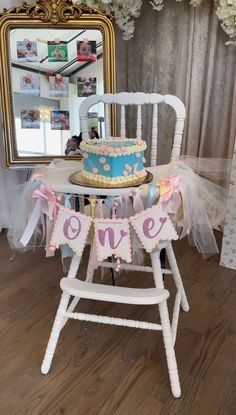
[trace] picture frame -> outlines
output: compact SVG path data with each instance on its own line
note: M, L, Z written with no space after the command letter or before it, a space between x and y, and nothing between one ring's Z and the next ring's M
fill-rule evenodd
M77 93L78 97L89 97L87 96L93 95L97 93L97 78L89 75L82 77L77 77Z

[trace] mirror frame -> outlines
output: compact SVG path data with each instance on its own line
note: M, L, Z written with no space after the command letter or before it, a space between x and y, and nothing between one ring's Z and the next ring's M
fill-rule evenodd
M72 0L36 0L36 3L32 4L23 3L22 6L5 9L0 14L0 83L1 111L3 138L6 167L19 167L32 166L40 164L49 164L53 158L65 158L65 156L49 156L23 157L18 155L17 148L14 115L12 85L10 73L11 69L9 40L10 30L18 28L31 28L86 29L97 29L101 31L103 39L103 65L104 93L115 93L115 45L114 30L111 21L111 16L104 11L100 11L90 8L83 2L79 5L73 4ZM111 110L111 126L113 136L115 129L115 112ZM66 159L79 159L74 157L66 157Z

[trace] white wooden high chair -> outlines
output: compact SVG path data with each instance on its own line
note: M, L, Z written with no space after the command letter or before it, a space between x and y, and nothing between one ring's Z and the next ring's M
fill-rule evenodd
M173 397L179 397L181 392L174 348L180 308L180 303L184 311L188 311L189 307L171 243L167 241L162 243L150 254L151 266L145 266L129 264L121 264L121 269L152 272L154 277L155 288L141 289L102 285L93 283L93 269L89 260L86 280L82 281L76 278L81 258L74 254L67 278L61 279L61 288L63 292L48 344L41 370L45 375L49 371L59 336L62 329L69 318L108 324L162 331ZM175 96L167 95L136 93L121 93L117 94L107 94L100 96L91 96L85 99L80 107L81 130L84 138L89 138L88 123L88 110L95 104L102 101L105 105L105 125L106 137L110 137L111 131L109 113L110 115L109 104L121 104L120 136L126 136L125 119L125 105L137 105L137 123L136 138L142 138L142 117L141 110L143 104L153 104L153 119L151 146L151 166L156 166L158 137L158 104L163 103L170 105L176 112L176 120L171 157L171 160L178 160L180 153L181 144L185 118L185 108L182 102ZM157 304L159 309L160 319L160 324L80 313L74 310L80 298L86 298L92 300L105 301L126 304L146 305ZM169 293L164 287L163 274L172 274L177 289L174 306L172 320L170 323L167 301ZM81 195L86 194L95 195L118 196L128 189L104 189L87 188L77 187L77 191L73 192ZM170 269L171 270L161 269L160 252L165 247ZM116 265L108 261L100 263L100 266L109 268ZM71 298L72 302L68 305Z

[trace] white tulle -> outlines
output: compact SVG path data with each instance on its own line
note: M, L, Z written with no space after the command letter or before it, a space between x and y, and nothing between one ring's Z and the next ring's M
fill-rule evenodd
M35 230L31 239L25 248L20 241L25 229L30 215L33 209L35 201L32 197L33 191L38 187L38 183L32 181L28 181L20 185L16 185L9 189L9 198L10 202L9 204L10 208L9 212L10 218L10 224L7 235L9 244L11 248L23 251L34 248L38 246L45 244L44 238L45 232L45 219L43 213L41 216L38 225Z
M184 162L187 165L196 173L201 177L208 179L211 183L215 183L221 186L221 187L228 188L229 181L231 169L232 159L214 158L205 158L189 156L184 155L180 157L180 161Z
M183 208L183 214L181 218L178 217L178 204L173 212L173 202L171 198L168 202L163 203L162 206L166 212L176 214L171 217L174 220L179 231L180 237L188 236L189 241L191 245L195 245L199 252L206 256L212 255L218 253L218 247L214 236L213 229L222 230L223 228L225 215L227 194L227 189L201 176L204 175L209 177L210 173L216 182L224 172L225 183L227 180L227 173L229 170L229 163L219 162L215 160L211 162L206 160L204 162L197 159L184 157L184 161L174 162L164 165L161 174L157 166L150 169L154 177L154 181L161 181L168 177L178 176L180 184L179 189L182 198ZM195 173L192 168L200 169L202 175ZM210 166L215 165L215 171L210 172Z

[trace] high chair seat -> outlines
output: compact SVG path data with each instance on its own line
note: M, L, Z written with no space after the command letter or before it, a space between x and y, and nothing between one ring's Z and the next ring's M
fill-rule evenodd
M60 284L62 291L68 294L76 297L89 299L93 300L104 301L127 304L144 305L158 304L168 298L169 294L168 290L164 289L153 288L139 289L115 286L116 287L106 285L91 283L85 281L81 281L77 279L62 278Z

